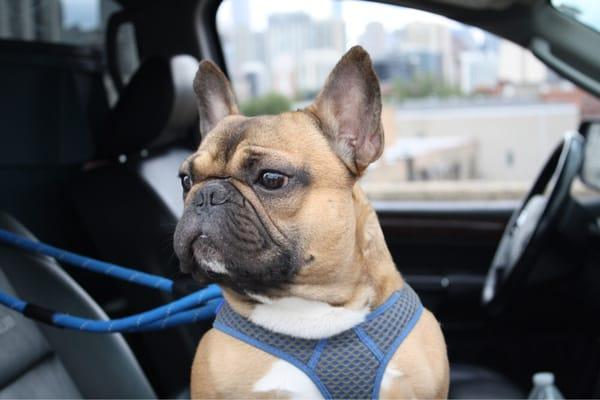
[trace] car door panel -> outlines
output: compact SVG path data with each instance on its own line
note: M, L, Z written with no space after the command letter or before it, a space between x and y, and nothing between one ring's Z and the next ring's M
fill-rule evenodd
M383 232L390 251L399 270L410 284L419 292L425 304L444 324L462 326L466 324L477 325L481 317L480 296L487 270L505 226L517 203L509 202L501 205L483 204L470 208L453 205L424 207L413 207L401 204L389 205L375 204Z

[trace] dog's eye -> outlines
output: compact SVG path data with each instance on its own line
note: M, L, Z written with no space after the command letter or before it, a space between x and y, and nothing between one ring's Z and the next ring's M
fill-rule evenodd
M286 185L288 181L288 177L280 173L272 171L265 171L259 176L258 183L262 186L267 189L272 190L278 189Z
M192 180L190 176L186 174L184 174L180 176L181 183L183 190L187 192L188 191L191 189L192 185Z

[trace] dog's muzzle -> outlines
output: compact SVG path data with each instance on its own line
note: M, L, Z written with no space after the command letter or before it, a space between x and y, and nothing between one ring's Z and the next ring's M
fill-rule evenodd
M177 226L174 239L174 249L180 261L181 270L194 276L227 285L241 292L247 290L257 293L289 283L297 270L299 265L292 245L283 245L275 241L269 232L268 228L252 205L228 179L214 179L205 182L202 187L192 194L182 217Z

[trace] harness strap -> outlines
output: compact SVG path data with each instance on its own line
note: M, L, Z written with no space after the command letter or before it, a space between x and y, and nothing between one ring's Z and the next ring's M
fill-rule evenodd
M383 304L369 314L362 323L346 331L325 339L303 339L271 331L257 325L237 313L225 301L219 310L214 324L214 328L294 365L307 375L326 399L339 398L378 398L382 379L388 364L400 345L412 330L422 314L423 307L417 295L406 283L402 289L396 292Z

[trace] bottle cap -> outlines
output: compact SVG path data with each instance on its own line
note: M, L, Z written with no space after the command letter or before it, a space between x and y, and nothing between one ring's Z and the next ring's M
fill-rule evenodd
M545 385L552 385L554 382L554 374L550 372L538 372L533 375L533 381L534 385L544 386Z

